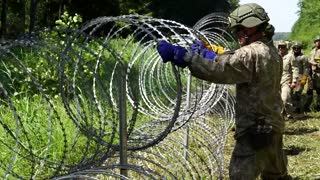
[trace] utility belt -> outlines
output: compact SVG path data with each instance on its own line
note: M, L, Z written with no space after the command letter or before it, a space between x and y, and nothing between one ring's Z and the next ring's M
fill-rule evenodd
M255 121L256 123L252 126L250 127L247 134L249 138L251 144L254 149L258 150L262 148L266 147L272 144L273 140L274 129L272 125L266 122L264 117L260 117Z

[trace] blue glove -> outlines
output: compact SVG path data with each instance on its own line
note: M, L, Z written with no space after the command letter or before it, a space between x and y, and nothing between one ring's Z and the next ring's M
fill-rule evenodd
M196 40L196 42L195 40L191 46L191 50L193 53L197 53L200 54L203 49L205 49L204 43L198 40Z
M206 59L213 60L217 55L214 51L208 50L205 46L203 42L199 41L195 41L191 46L191 50L193 53L197 53Z
M211 51L207 49L203 49L201 53L199 54L201 55L206 59L212 60L218 55L213 51Z
M180 46L176 46L171 44L164 40L163 40L161 41L160 41L157 47L157 50L161 57L164 63L166 63L169 61L171 61L178 66L183 68L187 66L187 64L184 60L183 58L186 52L186 49Z

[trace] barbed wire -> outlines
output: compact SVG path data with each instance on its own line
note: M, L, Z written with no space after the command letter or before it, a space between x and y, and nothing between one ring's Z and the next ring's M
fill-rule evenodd
M174 21L136 15L129 15L114 17L100 17L84 24L77 30L59 30L39 32L38 36L0 43L0 51L4 76L10 79L12 87L7 84L0 88L3 95L1 106L4 110L0 116L1 131L0 142L4 154L0 156L0 173L4 179L16 178L21 179L66 179L73 178L100 179L104 177L111 177L124 179L176 179L223 178L224 164L224 145L227 133L234 121L234 98L232 94L232 86L209 83L192 77L187 69L181 69L169 63L164 64L156 50L157 43L163 39L190 50L191 44L196 40L203 40L210 44L233 50L235 42L227 30L228 20L224 14L211 14L201 19L192 29ZM121 164L119 160L120 156L119 110L123 96L127 101L125 108L125 116L128 124L127 135L128 164ZM22 92L11 93L17 83L13 74L17 68L26 81L21 82ZM36 72L44 69L50 82ZM34 69L30 66L38 60L44 63ZM122 168L129 171L128 178L119 173ZM121 82L122 77L125 81L125 88ZM121 94L121 88L125 89L125 94Z

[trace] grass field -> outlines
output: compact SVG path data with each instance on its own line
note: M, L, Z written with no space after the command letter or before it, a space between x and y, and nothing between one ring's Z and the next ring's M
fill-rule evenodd
M284 138L284 149L288 156L288 170L290 175L296 180L320 180L320 112L316 113L308 113L303 117L297 118L294 120L286 120L286 128ZM230 131L228 140L226 144L225 150L226 154L226 162L229 162L231 153L234 146L234 142L233 137L234 132Z

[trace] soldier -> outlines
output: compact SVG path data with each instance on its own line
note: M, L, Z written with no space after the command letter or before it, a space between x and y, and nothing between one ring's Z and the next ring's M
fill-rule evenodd
M283 114L287 116L288 119L293 119L293 114L292 93L292 89L296 87L296 83L299 76L299 72L296 63L294 55L292 53L288 53L288 45L289 44L284 41L280 41L278 44L278 50L279 54L282 58L283 62L283 71L281 79L281 97L284 105L284 109Z
M292 179L287 173L287 159L283 149L283 143L284 121L281 113L283 108L280 92L280 83L282 72L282 61L275 47L269 43L270 39L265 37L265 29L268 24L269 18L267 14L263 8L257 4L253 3L241 5L230 14L230 27L235 34L241 47L233 52L226 52L222 54L217 54L204 48L200 43L198 50L193 46L189 52L183 47L171 44L165 41L161 41L158 45L157 49L164 63L170 61L181 68L188 67L193 76L211 82L223 84L236 84L236 120L235 138L236 142L231 159L229 169L229 176L231 180L255 180L260 174L262 179L274 179L281 180Z
M296 63L298 67L299 76L297 81L297 85L295 89L294 87L293 93L292 100L293 101L294 113L299 113L297 114L303 113L304 109L304 107L302 101L302 92L306 83L307 79L309 75L309 65L307 56L302 52L302 43L297 41L294 41L292 47L292 51L295 58Z
M305 107L305 111L310 111L310 106L312 102L313 98L313 92L315 89L317 96L316 104L315 106L315 110L318 111L320 110L320 36L316 36L316 37L314 40L314 47L311 52L310 55L309 61L311 68L310 77L312 77L308 79L308 85L306 102Z

